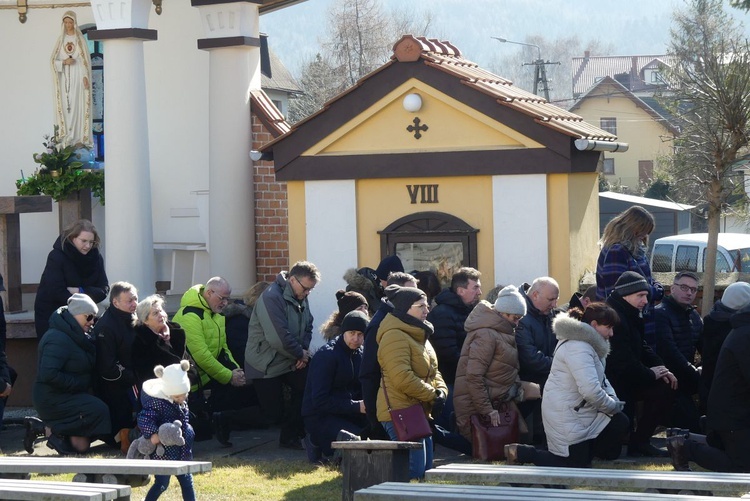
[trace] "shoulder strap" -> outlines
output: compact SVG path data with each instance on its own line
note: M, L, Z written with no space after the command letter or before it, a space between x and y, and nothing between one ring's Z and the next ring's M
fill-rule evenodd
M192 313L196 315L202 320L204 316L204 311L203 309L192 306L186 306L184 307L183 308L183 314L185 314Z

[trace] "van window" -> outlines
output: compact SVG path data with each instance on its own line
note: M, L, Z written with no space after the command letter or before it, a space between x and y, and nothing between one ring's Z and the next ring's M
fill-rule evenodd
M715 271L718 273L727 273L735 270L727 261L725 257L722 252L717 249L716 262L716 267ZM707 248L703 252L703 270L705 271L706 265L705 267L706 262ZM737 251L730 251L729 250L730 254Z
M742 248L744 249L728 250L728 252L733 260L733 267L732 271L745 272L750 271L750 248Z
M680 245L677 248L675 259L675 271L697 271L698 256L699 252L698 246Z
M672 265L672 255L674 246L671 244L659 244L654 246L652 261L652 272L670 272Z

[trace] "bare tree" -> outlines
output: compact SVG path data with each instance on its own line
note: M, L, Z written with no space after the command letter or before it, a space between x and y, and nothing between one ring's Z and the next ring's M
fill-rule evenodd
M342 78L335 73L334 68L327 57L319 53L304 65L299 82L300 86L304 90L303 94L290 101L289 112L289 121L295 123L316 112L329 100L344 89Z
M402 7L391 12L383 10L380 0L337 0L328 11L328 34L321 44L323 50L304 65L298 80L305 94L290 103L290 122L296 122L319 110L325 102L354 84L362 77L384 64L392 54L392 45L403 35L409 33L419 36L425 35L429 29L433 19L430 13L417 13L411 8Z
M750 142L748 127L750 123L750 48L742 33L742 28L724 11L721 0L690 0L686 10L674 13L669 52L678 61L669 72L669 78L673 85L674 94L665 98L665 102L681 122L681 134L675 141L675 153L673 157L675 178L692 185L700 198L697 202L707 205L708 239L705 261L703 311L708 312L712 306L715 284L717 241L722 211L730 196L742 182L742 176L732 171L735 164Z
M360 78L381 65L388 59L390 52L392 25L389 18L383 11L379 0L338 0L329 12L329 40L323 45L337 66L336 71L345 76L348 85L353 85Z

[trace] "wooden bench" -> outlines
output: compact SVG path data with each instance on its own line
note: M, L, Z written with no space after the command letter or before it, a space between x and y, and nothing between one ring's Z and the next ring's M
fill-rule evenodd
M124 484L136 487L147 484L149 480L149 475L179 475L189 473L195 474L209 472L212 466L211 462L195 461L172 461L133 459L81 458L4 456L0 458L0 477L16 477L29 473L56 474L74 473L73 482L86 482L112 484Z
M642 501L645 494L637 492L618 492L575 490L511 487L467 485L386 482L354 492L354 501L375 501L379 500L398 501L421 501L448 500L460 501L473 500L495 500L499 499L513 501L574 501L585 500L608 501ZM705 500L704 496L672 494L649 494L648 499L656 501L676 501ZM736 501L738 498L714 497L711 501Z
M76 501L82 500L91 501L129 500L131 495L131 487L127 485L81 483L0 479L0 499L7 500L28 500L37 501L41 499L67 500Z
M342 501L351 501L356 490L384 482L409 482L409 450L421 448L421 442L409 442L374 440L365 440L363 441L336 441L331 444L331 448L342 450L342 471L343 475L342 496Z
M522 466L509 466L485 464L450 464L428 470L425 476L426 482L445 481L463 484L511 484L597 488L611 490L632 489L650 492L660 492L665 490L720 495L735 495L739 492L750 492L750 474L706 472L652 471L639 470Z

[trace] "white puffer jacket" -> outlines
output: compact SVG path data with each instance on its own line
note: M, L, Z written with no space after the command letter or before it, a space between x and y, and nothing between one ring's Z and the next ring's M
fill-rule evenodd
M549 377L545 386L542 402L542 415L549 451L559 456L569 457L568 447L597 437L607 425L617 408L617 397L605 375L605 359L609 352L609 343L592 326L570 317L565 313L559 313L553 321L553 329L559 341L554 356Z

